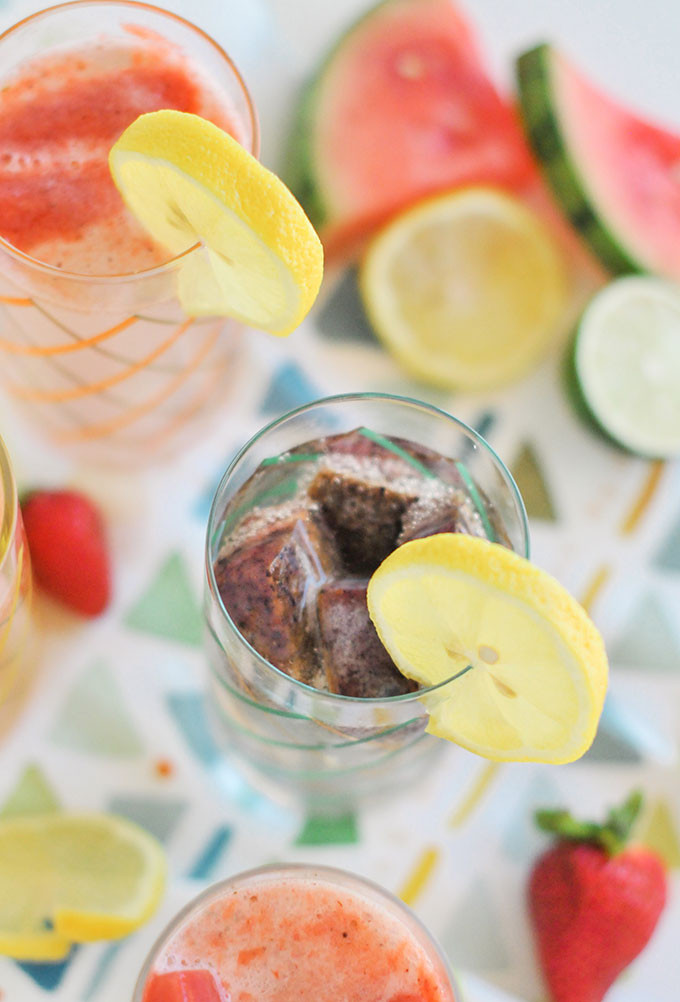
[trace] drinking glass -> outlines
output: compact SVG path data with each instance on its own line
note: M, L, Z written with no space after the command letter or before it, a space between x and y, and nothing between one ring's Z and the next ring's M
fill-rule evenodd
M237 493L265 459L275 457L310 440L363 427L381 435L411 440L459 462L505 534L505 543L522 556L529 556L528 526L522 499L508 470L490 446L474 430L442 410L415 400L382 394L353 394L323 399L293 411L270 424L249 441L230 464L215 494L207 529L205 607L208 666L208 714L218 742L250 781L276 799L298 798L329 809L395 791L405 791L416 782L443 744L426 733L428 695L456 685L455 677L437 686L386 698L355 698L315 689L289 676L258 654L238 630L222 600L213 569L225 536L224 515Z
M198 244L159 266L135 272L105 276L75 273L48 265L17 249L2 237L0 219L0 373L7 392L54 442L96 462L142 465L196 437L201 421L228 397L229 376L237 357L239 325L221 318L190 318L183 313L176 294L178 274L190 256L203 253ZM258 155L259 135L255 109L239 72L220 46L204 32L179 16L133 0L76 0L34 14L0 35L0 85L27 61L66 49L81 49L100 40L153 45L160 36L183 53L206 74L230 113L239 140L249 152Z

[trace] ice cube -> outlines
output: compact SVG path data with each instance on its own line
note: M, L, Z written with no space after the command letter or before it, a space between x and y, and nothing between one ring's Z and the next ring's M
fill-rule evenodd
M203 969L185 969L156 974L152 974L145 987L143 1002L225 1002L225 997L220 990L214 976L210 971Z

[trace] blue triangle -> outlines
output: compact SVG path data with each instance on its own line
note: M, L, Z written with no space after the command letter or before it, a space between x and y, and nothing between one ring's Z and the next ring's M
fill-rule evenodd
M202 492L195 504L192 510L192 516L203 525L207 523L214 496L225 472L227 468L236 454L236 450L226 457L218 475L210 481L208 485Z
M52 963L38 962L21 962L17 964L38 986L46 991L53 991L57 989L62 981L67 969L77 952L78 947L73 947L67 957L61 961Z
M593 744L582 761L605 761L619 764L638 763L644 758L639 749L640 745L639 738L645 727L644 722L638 722L634 715L623 708L609 695L606 700L604 709Z
M671 533L665 539L656 556L653 562L656 567L673 572L680 573L680 518L671 531Z
M378 343L364 310L359 290L356 269L348 269L340 279L316 316L315 326L320 335L334 341L358 341L371 343L377 347Z
M192 879L209 880L214 874L226 848L231 840L233 832L229 826L224 825L217 828L199 854L189 872L188 877Z
M295 362L286 362L275 372L265 393L259 408L260 413L277 416L313 400L320 395L318 389L308 378L301 368Z
M198 692L177 692L167 694L167 703L171 714L190 749L199 760L206 766L213 766L220 757L219 750L210 733L205 710L205 698L203 694Z
M109 811L127 818L148 831L162 842L167 842L170 838L185 811L188 805L186 801L177 799L171 799L149 796L120 795L112 798L109 804Z

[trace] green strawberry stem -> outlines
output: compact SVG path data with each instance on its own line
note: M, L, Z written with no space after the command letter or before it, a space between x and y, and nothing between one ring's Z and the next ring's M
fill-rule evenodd
M610 809L604 823L577 820L566 809L543 809L536 812L535 820L539 828L568 840L588 842L598 845L611 857L623 851L629 838L632 827L640 811L643 799L641 791L635 789L621 806Z

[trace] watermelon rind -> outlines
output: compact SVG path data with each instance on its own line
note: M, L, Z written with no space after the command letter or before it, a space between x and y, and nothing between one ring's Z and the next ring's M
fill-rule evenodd
M572 156L560 125L558 97L554 80L554 69L557 56L553 47L547 43L542 43L520 56L517 61L517 74L521 114L529 142L550 185L568 219L606 268L614 274L645 272L645 268L616 238L602 218L588 193L587 186Z

